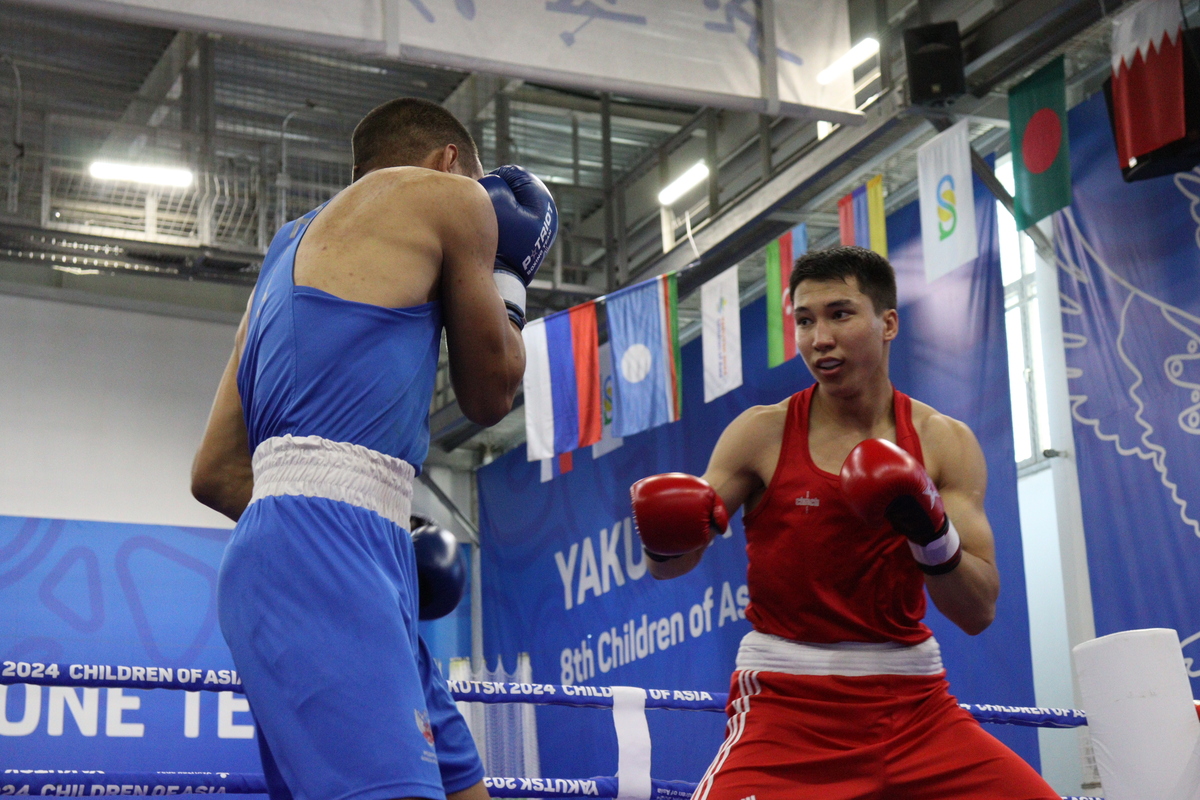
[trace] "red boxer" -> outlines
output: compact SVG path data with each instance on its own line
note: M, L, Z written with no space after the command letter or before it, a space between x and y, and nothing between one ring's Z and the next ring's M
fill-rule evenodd
M779 404L750 408L725 428L702 478L675 473L644 478L632 487L634 513L654 577L673 578L693 569L734 510L745 505L751 631L740 645L728 711L727 737L695 795L696 800L760 800L809 797L833 800L956 798L1054 800L1059 796L1030 766L983 730L950 696L937 642L923 623L926 590L944 616L973 636L991 624L999 590L992 531L984 511L987 463L970 428L893 389L887 372L890 343L898 333L895 275L886 259L863 248L845 247L804 255L795 264L790 282L797 346L817 383Z

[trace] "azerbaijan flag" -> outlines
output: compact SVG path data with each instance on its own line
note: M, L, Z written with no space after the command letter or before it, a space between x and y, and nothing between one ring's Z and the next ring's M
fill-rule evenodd
M1054 212L1071 204L1071 188L1063 58L1060 56L1009 91L1009 118L1015 182L1014 212L1017 228L1024 230Z

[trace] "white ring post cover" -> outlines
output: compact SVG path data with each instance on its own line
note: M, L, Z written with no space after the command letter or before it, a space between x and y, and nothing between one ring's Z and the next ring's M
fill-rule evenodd
M618 800L650 800L652 789L650 769L651 765L651 741L645 713L646 693L644 689L635 687L613 686L613 719L618 743Z
M1200 790L1200 726L1176 630L1159 628L1120 632L1076 645L1073 651L1077 677L1105 797L1109 800L1192 800Z

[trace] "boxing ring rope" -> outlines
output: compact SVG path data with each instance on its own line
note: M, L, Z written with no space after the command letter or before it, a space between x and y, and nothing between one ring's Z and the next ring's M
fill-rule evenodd
M487 777L484 782L492 797L522 798L643 796L658 800L689 798L697 785L682 781L662 781L649 778L649 735L644 710L655 709L725 712L728 694L702 691L475 681L447 681L452 696L458 702L517 703L612 709L617 732L619 775L630 776L623 780L607 776L584 779ZM266 794L265 778L260 774L197 772L113 773L96 770L52 770L4 769L0 774L0 791L7 795L10 783L16 793L45 796L70 797L121 795L169 795L191 793ZM120 665L48 664L6 661L0 664L0 685L24 684L84 688L157 689L244 693L236 671ZM1070 729L1088 724L1085 713L1079 710L989 705L959 704L981 723ZM1063 800L1093 800L1071 796Z

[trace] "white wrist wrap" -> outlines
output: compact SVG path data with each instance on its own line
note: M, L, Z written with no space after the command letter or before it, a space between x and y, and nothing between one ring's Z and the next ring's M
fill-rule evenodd
M919 563L926 566L936 566L946 563L957 553L961 545L960 538L952 522L947 519L948 525L946 533L927 545L921 546L909 540L909 545L915 559Z
M494 281L501 297L506 303L516 306L524 317L526 306L526 286L515 274L507 270L497 269L493 273Z

